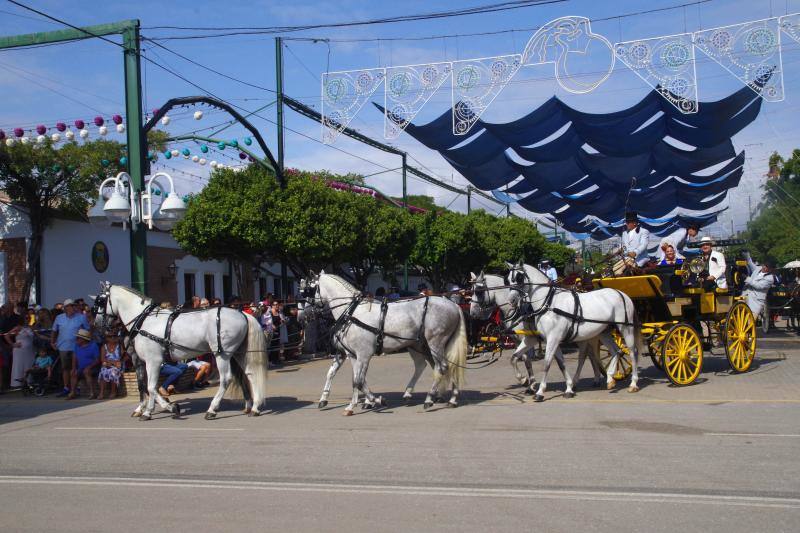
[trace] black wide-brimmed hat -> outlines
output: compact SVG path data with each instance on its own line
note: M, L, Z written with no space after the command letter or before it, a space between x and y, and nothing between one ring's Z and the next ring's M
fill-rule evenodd
M626 212L625 217L625 222L638 222L638 216L636 212Z

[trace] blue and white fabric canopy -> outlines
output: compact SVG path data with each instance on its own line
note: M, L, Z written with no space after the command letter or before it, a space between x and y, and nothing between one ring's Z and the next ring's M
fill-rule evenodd
M491 190L500 201L515 202L533 212L552 215L567 231L604 239L619 233L626 210L638 212L644 226L657 235L664 235L689 224L707 225L714 222L729 189L737 186L743 174L744 152L736 153L731 138L756 119L763 99L746 86L737 92L719 101L702 103L697 114L682 114L655 90L630 109L606 114L591 114L574 110L555 97L524 117L506 124L494 124L478 120L469 138L453 135L450 110L426 125L409 124L405 131L424 145L437 151L460 173L480 190Z

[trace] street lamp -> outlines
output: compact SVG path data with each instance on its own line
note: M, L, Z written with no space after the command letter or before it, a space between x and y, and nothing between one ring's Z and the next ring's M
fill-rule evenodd
M154 227L167 232L172 229L177 221L181 219L187 209L185 202L178 196L174 189L174 182L168 174L161 172L154 175L148 180L145 190L138 199L130 186L131 177L126 173L121 171L116 177L107 178L100 184L97 201L87 213L90 223L118 222L122 223L124 229L129 222L135 227L139 222L146 223L149 229ZM162 177L166 179L171 187L169 193L154 214L152 205L153 187L157 188L163 197L166 192L162 184L157 180ZM102 190L109 184L113 184L113 188L110 198L106 200Z

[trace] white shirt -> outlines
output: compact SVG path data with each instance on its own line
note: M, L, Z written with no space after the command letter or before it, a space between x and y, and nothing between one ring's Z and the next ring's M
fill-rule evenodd
M667 240L675 249L677 255L682 254L688 239L687 228L680 228L662 239L662 243ZM658 261L661 262L664 258L665 254L659 245L658 254Z
M762 310L767 300L767 295L769 290L775 283L775 276L771 273L766 273L762 271L760 266L754 263L748 253L746 257L750 275L745 279L743 295L747 304L755 316L758 316Z
M711 250L707 268L710 276L714 277L718 288L727 289L726 268L726 264L724 255L717 251Z
M635 260L638 266L642 266L648 262L649 258L647 254L647 246L650 235L648 230L640 226L638 226L630 231L624 230L622 234L622 245L626 254L632 252L636 253Z
M546 271L546 274L548 278L552 281L556 282L558 278L558 274L557 271L555 267L550 266Z

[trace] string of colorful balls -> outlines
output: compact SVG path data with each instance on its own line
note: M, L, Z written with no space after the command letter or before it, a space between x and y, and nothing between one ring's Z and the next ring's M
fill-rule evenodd
M22 128L14 128L12 135L8 135L4 130L0 129L0 141L5 141L7 146L11 146L17 142L24 144L34 141L38 144L43 144L47 139L46 135L48 131L57 130L49 136L52 142L59 142L63 136L66 141L73 141L75 138L75 133L65 122L58 122L53 128L40 124L34 130L38 136L34 139L26 136L26 131ZM82 139L87 139L90 134L85 121L79 119L74 121L73 125L78 131L78 136ZM93 120L94 125L97 126L99 135L105 136L110 132L104 118L100 116L96 116ZM125 127L123 119L121 115L116 114L111 117L111 122L113 122L117 133L125 133Z

